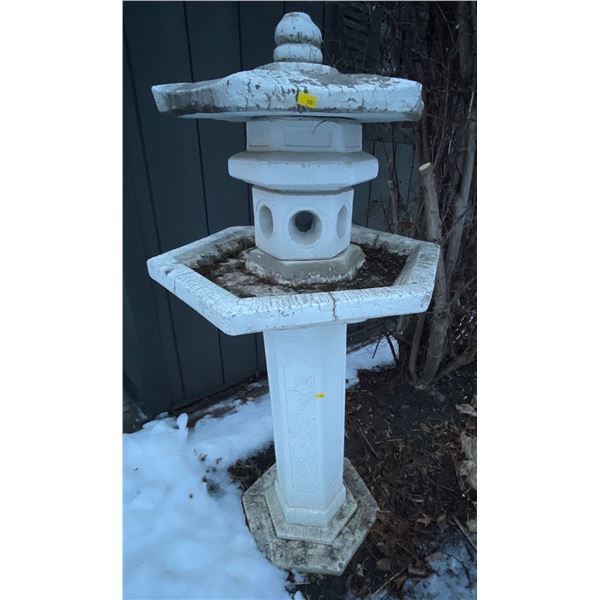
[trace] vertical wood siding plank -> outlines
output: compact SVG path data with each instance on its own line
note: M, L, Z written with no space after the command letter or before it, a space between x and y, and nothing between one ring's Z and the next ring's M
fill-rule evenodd
M157 111L151 92L152 84L192 80L184 8L182 2L127 2L124 6L125 27L130 55L143 139L156 214L157 227L162 251L169 250L207 235L208 231L197 131L188 121L166 118ZM218 334L214 327L178 300L172 297L170 304L185 397L174 399L174 405L179 405L186 400L210 393L221 386L223 381Z
M354 189L353 216L353 222L358 225L363 226L367 226L368 218L369 202L371 185L371 181L370 181L357 185ZM363 150L372 155L374 147L374 142L363 140ZM381 170L381 165L379 167Z
M312 20L323 33L323 3L316 1L295 1L291 2L284 2L284 8L285 12L302 12L308 14Z
M143 405L144 411L152 415L171 408L171 402L163 350L147 274L139 265L145 265L142 239L132 190L130 186L131 181L126 179L124 193L125 199L123 215L124 226L128 234L124 236L124 256L123 267L125 279L125 297L131 308L123 314L127 321L124 325L124 345L137 349L137 373L130 375L130 379L138 384L136 391L141 395L138 399ZM126 375L131 364L124 364Z
M244 70L252 69L265 64L273 62L274 38L274 30L284 14L284 2L264 2L246 1L240 3L241 34L242 64Z
M249 224L247 187L245 183L231 177L228 172L228 160L232 155L245 150L245 124L197 120L203 167L205 196L208 216L209 235L231 226ZM198 81L219 78L241 70L238 7L234 2L194 2L186 4L186 10L193 81ZM253 335L231 337L219 332L224 383L234 384L254 374L257 369L256 345Z
M165 290L149 282L145 260L160 252L152 199L148 183L148 177L134 98L126 42L124 46L123 81L124 96L123 115L123 137L124 183L123 198L124 224L123 239L125 288L129 296L131 310L123 316L132 320L131 327L135 330L134 322L140 319L156 322L159 330L150 330L146 324L141 325L152 335L138 341L134 348L138 355L137 365L149 367L139 372L137 388L140 395L137 399L144 405L148 415L153 414L150 406L159 407L158 412L169 409L173 398L182 397L183 392L168 300ZM154 380L159 374L167 379L169 387L166 391ZM157 362L146 356L149 351ZM124 336L129 331L125 325Z

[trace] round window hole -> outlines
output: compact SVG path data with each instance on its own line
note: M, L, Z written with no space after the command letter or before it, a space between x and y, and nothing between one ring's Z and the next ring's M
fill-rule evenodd
M259 226L262 233L267 238L271 236L273 232L273 218L271 210L267 206L263 205L259 210L258 217Z
M346 234L348 230L349 213L348 209L346 205L343 205L338 214L337 223L337 233L339 238L343 238Z
M318 240L321 234L321 221L317 215L310 211L299 211L293 215L290 221L290 234L293 240L300 243L307 244L312 244Z
M296 228L299 232L304 233L309 232L313 228L315 219L315 215L308 211L301 211L295 215L294 220L294 224Z

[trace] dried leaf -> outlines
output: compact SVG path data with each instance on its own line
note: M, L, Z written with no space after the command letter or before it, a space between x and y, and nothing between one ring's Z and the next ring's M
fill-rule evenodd
M461 433L461 445L467 459L459 463L458 474L466 479L471 488L477 490L477 442L476 438L469 436L465 433Z
M468 460L472 460L476 465L477 459L477 439L462 432L461 437L461 442L462 448Z
M443 554L440 552L435 552L425 557L425 561L429 563L430 564L433 562L438 561L443 559Z
M391 568L391 563L390 559L386 558L377 561L376 566L378 570L386 572L389 572Z
M421 577L425 577L428 575L428 571L425 569L416 567L412 565L408 567L408 573L412 576Z
M420 523L427 527L432 521L431 517L425 514L422 515L422 516L416 519L416 522Z
M468 530L472 533L476 533L477 531L477 524L476 519L468 519L466 523Z
M425 423L420 423L420 429L425 433L431 433L432 429Z
M466 403L462 404L456 404L455 407L457 411L463 414L465 414L470 416L477 417L477 411L469 404Z

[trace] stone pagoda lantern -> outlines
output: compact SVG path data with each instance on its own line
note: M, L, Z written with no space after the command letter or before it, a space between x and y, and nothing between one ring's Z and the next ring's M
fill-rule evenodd
M420 83L372 75L345 75L322 63L321 33L306 13L287 13L275 29L274 63L207 82L157 85L152 88L158 111L170 116L246 122L247 148L229 159L229 174L252 185L255 226L230 228L148 260L149 275L225 333L231 335L263 332L272 409L276 462L242 497L247 521L258 546L275 565L299 571L340 575L376 520L378 506L355 469L344 456L346 325L379 317L417 313L427 309L432 294L439 250L436 245L352 225L353 186L377 177L378 160L362 150L362 122L417 121L423 111ZM386 283L376 278L368 255L381 251L394 258L395 271Z

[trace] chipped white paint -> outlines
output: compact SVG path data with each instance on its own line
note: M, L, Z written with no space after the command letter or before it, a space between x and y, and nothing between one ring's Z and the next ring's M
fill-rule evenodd
M247 151L229 158L229 175L252 184L256 243L259 250L281 261L296 261L333 259L349 247L352 218L353 185L372 179L378 174L378 162L374 157L361 151L362 128L360 124L336 120L326 121L310 118L276 118L256 120L247 124ZM349 279L359 266L360 255L352 256L356 259L354 264L348 264L347 274L341 273L339 279ZM324 264L321 272L326 273L328 267ZM284 273L283 268L273 272Z
M254 187L253 192L254 215L257 247L280 260L300 260L333 258L348 247L351 233L353 189L348 189L334 193L302 194L279 193L260 188Z
M408 255L407 262L393 286L379 288L239 298L197 273L191 268L201 259L221 256L231 243L254 235L254 227L233 227L148 260L148 269L151 277L224 332L233 335L288 329L335 322L356 322L379 317L419 313L427 309L431 298L440 248L434 244L365 228L352 226L351 242L385 248L400 255Z
M153 85L152 90L159 112L185 117L237 121L245 121L262 116L291 116L306 115L329 118L339 116L362 122L413 121L419 120L423 108L420 83L414 81L373 75L341 74L337 69L322 64L321 33L309 16L302 13L287 13L277 27L275 37L274 63L206 82ZM299 97L303 92L315 98L314 105L303 105Z
M162 113L191 118L243 121L262 116L298 116L304 114L311 117L328 118L342 117L364 122L416 121L420 118L423 108L421 97L421 85L412 81L373 75L345 75L330 67L325 72L315 71L313 64L309 70L305 63L285 63L298 68L292 73L273 67L284 63L274 63L250 71L246 71L208 82L166 84L153 86L152 90L157 106ZM297 104L297 97L302 90L316 97L317 106L313 109Z
M298 153L266 152L243 152L235 155L229 159L229 174L234 177L259 186L271 189L286 189L290 191L330 191L357 184L375 178L378 171L378 163L374 157L364 152L344 153Z
M286 44L308 44L320 49L322 42L322 35L320 30L306 13L298 12L291 12L285 14L276 27L274 34L274 40L277 47Z
M362 148L362 128L360 124L346 119L332 119L326 120L313 118L308 117L285 117L257 118L247 122L246 126L247 138L247 150L255 152L338 152L343 153L360 152Z
M345 75L322 63L321 32L304 13L288 13L276 27L274 63L208 82L158 85L152 89L159 112L184 117L247 121L247 148L229 159L229 174L252 185L255 227L233 227L148 260L150 276L228 335L264 332L271 400L277 467L266 472L243 496L249 525L259 546L276 565L303 571L340 574L374 522L377 505L356 472L344 458L346 324L373 318L424 312L431 299L439 253L439 246L352 225L353 186L377 176L378 160L362 151L362 122L417 121L423 109L419 82L371 75ZM247 254L245 270L286 281L338 281L353 278L365 257L356 244L382 248L408 258L392 286L327 292L273 294L277 286L253 287L266 294L242 299L197 273L192 267L240 247L240 242L258 247Z

